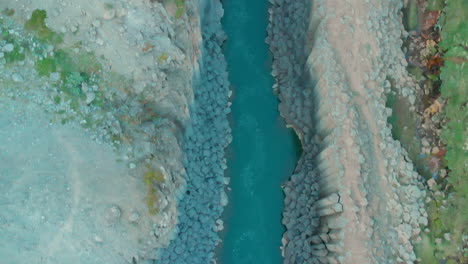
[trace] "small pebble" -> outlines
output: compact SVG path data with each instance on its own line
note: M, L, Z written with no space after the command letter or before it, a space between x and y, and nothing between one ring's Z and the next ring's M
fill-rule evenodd
M56 72L54 72L50 74L50 80L54 82L60 80L60 73Z
M106 220L108 225L113 225L118 222L120 218L122 213L120 208L116 205L114 205L109 208L108 208L106 212L105 217Z
M443 168L440 172L440 176L441 178L445 178L447 175L447 171L444 169Z
M94 101L96 97L95 93L91 92L87 92L89 93L86 93L86 103L87 105Z
M451 237L450 233L445 233L444 235L444 239L447 241L451 241Z
M16 73L15 72L12 76L12 80L15 82L19 82L23 81L23 77L20 75Z
M431 179L428 180L427 183L430 189L433 190L434 188L437 184L435 180L431 178Z
M105 43L104 42L101 38L97 38L96 41L97 44L101 46Z
M10 43L9 43L5 45L2 50L5 52L12 52L14 49L14 45Z
M94 237L95 242L100 243L104 242L103 241L103 240L100 236L96 235Z
M106 10L103 15L103 18L107 20L113 19L114 18L116 13L114 9L108 9L110 10Z
M100 27L101 26L101 22L98 20L94 20L92 23L93 26L96 27Z
M140 213L139 215L138 211L134 210L133 209L129 217L129 221L133 223L139 222L138 221L140 218Z

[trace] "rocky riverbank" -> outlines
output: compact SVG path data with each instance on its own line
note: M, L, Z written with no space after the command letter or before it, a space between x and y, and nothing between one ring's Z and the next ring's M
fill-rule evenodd
M386 95L392 87L413 104L416 84L405 71L406 61L401 49L402 37L406 35L401 22L402 1L332 1L296 1L276 0L272 1L268 42L274 55L273 75L277 82L274 88L281 100L280 111L299 136L303 145L304 153L291 180L284 186L285 197L285 208L283 222L287 229L283 237L283 252L286 263L412 263L417 260L413 250L413 243L419 239L420 225L428 224L423 202L425 194L420 177L414 170L405 150L391 137L391 129L386 120L392 110L385 107Z
M190 123L185 132L185 146L186 190L178 206L179 216L176 237L167 248L162 251L161 257L156 263L176 264L215 263L215 248L221 241L217 232L223 229L223 223L220 218L224 207L227 203L227 196L224 189L229 180L223 176L226 168L225 149L231 141L230 127L226 115L230 113L229 101L230 91L225 59L220 48L226 37L221 27L220 21L223 14L221 3L217 0L208 0L200 2L202 45L199 69L194 78L194 102L190 110Z

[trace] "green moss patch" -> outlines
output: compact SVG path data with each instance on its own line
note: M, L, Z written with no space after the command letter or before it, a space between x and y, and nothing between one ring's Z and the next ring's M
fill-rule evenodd
M417 29L419 24L418 7L418 2L415 0L410 0L407 5L405 9L403 10L404 14L403 22L406 30L411 31L411 30L415 30Z
M11 63L25 60L26 56L24 52L20 46L16 43L14 43L13 46L14 46L13 51L4 53L4 57L7 63Z
M51 72L56 72L57 68L57 66L55 60L52 58L46 58L38 61L37 61L36 65L36 69L39 75L42 76L49 76Z
M147 190L146 203L150 214L153 215L157 214L159 212L159 208L157 206L157 202L159 198L159 196L156 187L155 189L155 184L159 184L165 181L164 176L160 170L149 167L148 171L145 172L144 177L144 182L147 187Z
M468 226L468 209L467 205L468 183L468 111L467 107L468 101L468 23L466 19L468 11L468 2L464 0L448 0L438 23L441 27L441 41L438 48L443 51L444 64L440 71L440 78L441 82L440 91L442 97L446 102L441 114L446 122L442 128L441 139L445 145L447 151L443 159L448 170L448 175L435 188L435 195L431 196L431 200L427 207L429 225L428 223L429 232L425 233L422 241L417 248L418 256L422 259L422 263L468 263L468 254L466 247L466 237ZM448 233L450 239L445 239Z
M63 34L60 34L53 31L48 27L47 28L46 22L47 14L45 10L34 10L32 14L30 19L25 23L25 29L29 30L35 33L35 34L40 40L45 42L51 44L57 45L63 42Z
M441 34L442 42L441 40L440 46L445 49L450 49L456 46L468 47L468 19L466 19L468 14L468 1L464 0L451 0L447 1L447 5L444 9L444 15L442 18L442 24L443 26Z

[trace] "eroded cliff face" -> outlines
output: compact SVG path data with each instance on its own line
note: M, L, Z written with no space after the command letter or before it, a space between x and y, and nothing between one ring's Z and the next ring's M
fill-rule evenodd
M223 222L220 218L224 207L227 203L227 196L224 189L229 180L223 176L226 168L225 149L231 141L231 132L227 116L230 111L229 98L231 94L229 85L225 59L222 53L221 46L225 39L225 35L222 30L220 21L223 14L221 3L217 0L204 0L199 2L201 21L202 47L199 59L199 71L194 78L194 101L190 108L190 119L185 134L185 142L184 146L185 156L186 179L187 185L178 207L179 221L175 238L168 247L162 251L161 257L156 263L178 264L205 263L215 263L215 248L221 241L217 232L223 229Z
M405 34L401 21L402 1L337 1L333 0L307 1L273 0L270 12L269 35L267 39L274 57L272 74L276 79L275 89L281 101L280 112L300 137L304 152L290 181L284 186L285 198L285 208L283 222L287 229L283 237L283 247L284 263L411 263L416 259L411 242L419 239L420 225L427 223L423 202L425 194L411 163L398 142L392 139L390 128L386 121L392 110L385 108L386 95L392 85L402 94L411 98L414 84L405 71L406 61L401 50L401 37Z

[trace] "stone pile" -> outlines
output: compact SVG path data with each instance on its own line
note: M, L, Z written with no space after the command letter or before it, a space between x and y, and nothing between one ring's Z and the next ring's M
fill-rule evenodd
M223 12L220 2L216 0L202 1L200 6L203 49L199 62L200 71L194 78L194 100L190 113L190 123L185 133L185 147L186 189L178 206L179 220L175 238L167 248L161 251L160 259L155 263L200 264L213 263L215 247L221 242L217 232L222 228L223 222L219 219L227 200L224 190L225 184L224 170L226 170L225 149L231 140L230 130L227 115L230 111L228 100L229 96L229 86L225 60L221 50L221 46L225 38L220 22Z
M304 152L292 177L284 186L285 202L283 222L287 229L283 237L283 250L284 263L413 263L416 259L412 244L419 239L420 225L428 224L423 206L424 189L405 151L397 141L393 140L390 127L386 121L392 110L385 108L386 95L392 86L409 99L414 95L414 83L405 71L406 61L401 50L401 37L406 34L401 23L401 1L336 1L332 0L310 1L271 0L269 34L267 39L274 58L272 73L276 80L274 88L281 100L280 109L282 115L295 130L301 140Z

